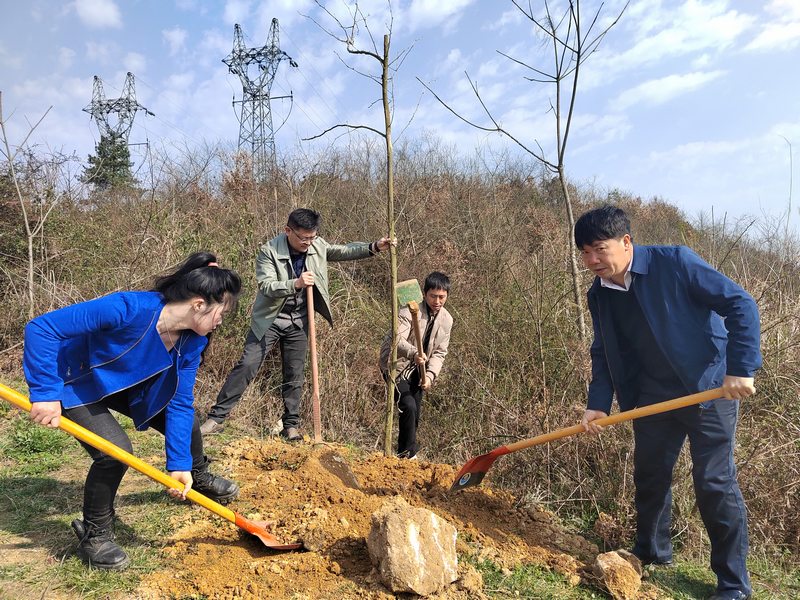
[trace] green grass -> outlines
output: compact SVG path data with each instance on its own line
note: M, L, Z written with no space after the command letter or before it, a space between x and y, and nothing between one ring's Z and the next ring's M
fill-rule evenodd
M124 597L136 588L144 575L164 566L159 551L171 529L170 518L187 507L168 499L163 487L132 471L125 477L129 484L136 478L135 491L121 491L116 506L122 517L115 525L118 541L130 555L132 565L122 573L88 568L74 553L77 541L70 527L71 520L80 517L84 478L91 460L80 445L63 432L34 425L26 415L18 414L0 422L0 454L4 465L0 470L0 502L4 508L0 513L0 540L5 536L18 536L30 540L30 547L43 550L48 559L35 562L0 566L0 590L5 582L37 591L60 591L87 599ZM129 418L120 418L122 425L128 431L138 454L163 454L163 437L153 432L135 432Z
M51 471L59 467L62 462L61 454L68 441L68 437L59 431L40 426L34 423L25 415L19 415L12 418L10 430L6 432L0 444L0 453L4 457L12 460L16 463L19 475L33 476Z
M557 573L537 566L529 565L522 566L512 571L510 575L503 573L502 569L491 561L478 560L467 556L466 561L476 567L483 577L484 585L484 593L491 597L502 598L506 597L523 598L539 600L582 600L608 598L605 593L583 586L572 586L564 577Z

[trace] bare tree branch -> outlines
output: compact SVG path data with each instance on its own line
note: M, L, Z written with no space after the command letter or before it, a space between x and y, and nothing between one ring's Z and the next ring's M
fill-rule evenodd
M338 128L347 128L352 130L361 129L365 129L373 132L385 138L385 133L382 132L372 127L364 125L338 124L331 127L316 135L306 138L302 138L302 141L309 141L320 138L332 131Z

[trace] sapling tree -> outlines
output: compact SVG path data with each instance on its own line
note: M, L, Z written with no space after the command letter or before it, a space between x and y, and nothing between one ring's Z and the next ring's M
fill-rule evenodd
M385 141L386 159L386 211L389 239L395 239L394 173L392 136L393 110L393 75L412 48L407 48L392 59L390 52L393 19L391 9L391 3L387 3L389 10L389 21L386 25L387 32L382 37L382 45L379 45L371 30L366 17L357 3L347 7L350 17L345 21L335 15L319 1L315 0L317 5L326 13L333 23L333 28L326 27L315 21L320 28L346 47L347 53L354 57L366 57L375 61L379 68L377 73L363 72L339 57L348 68L375 83L381 90L380 100L383 110L383 130L365 124L339 123L308 139L316 139L338 129L353 130L367 130L381 137ZM390 245L390 276L392 348L391 355L391 373L395 371L397 359L398 313L396 288L397 278L397 252L395 246ZM386 456L391 455L395 384L394 378L389 376L384 437L384 452Z
M497 52L530 73L524 77L528 82L550 85L554 91L549 101L549 108L553 115L555 134L555 156L547 153L538 141L527 142L503 126L482 97L476 81L466 74L470 86L487 120L482 123L466 118L454 109L427 84L418 79L444 107L464 122L475 128L504 135L547 168L558 179L567 218L565 248L569 256L577 327L582 342L586 342L587 335L578 265L572 241L574 222L573 206L566 175L566 152L578 98L579 78L583 64L598 48L604 37L619 20L627 7L627 3L607 25L601 25L602 4L590 17L587 24L581 15L581 0L567 0L565 7L556 15L551 7L560 3L547 0L534 6L530 0L526 3L512 0L512 4L524 15L535 31L544 36L550 47L552 63L549 67L537 67L530 61L499 51Z

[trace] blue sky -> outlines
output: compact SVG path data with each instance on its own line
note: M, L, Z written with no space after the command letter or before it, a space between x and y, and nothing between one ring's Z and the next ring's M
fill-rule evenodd
M569 177L601 191L615 187L648 198L659 195L693 216L702 211L738 218L746 215L779 217L789 209L790 187L794 184L791 220L798 228L800 171L800 0L635 0L584 67L566 162ZM279 151L318 151L335 138L312 143L299 141L340 122L382 126L378 87L345 68L335 53L350 61L342 47L304 14L328 26L333 23L309 0L228 1L175 0L6 1L0 26L0 89L12 142L21 140L31 122L53 105L31 142L84 157L93 151L99 133L88 115L81 111L91 100L93 75L102 77L107 97L118 97L127 70L135 74L137 99L156 116L137 115L130 140L167 148L190 148L220 141L234 148L240 128L230 100L241 95L240 83L220 62L232 49L234 23L241 23L248 46L263 46L272 16L280 20L281 47L300 64L296 70L281 63L272 94L294 93L292 113L275 138ZM419 77L464 115L485 122L464 73L477 82L486 103L503 126L534 148L538 142L551 157L555 127L548 109L552 88L524 80L525 71L499 55L498 49L535 66L550 67L548 49L512 2L497 0L408 0L392 2L394 51L412 48L395 81L395 130L410 140L427 131L467 155L479 147L487 156L514 147L508 140L469 128L446 111L415 79ZM360 1L377 39L385 33L388 14L385 0ZM273 102L276 126L285 119L288 102ZM609 18L622 8L621 0L607 0L603 12ZM345 14L346 4L340 0L325 3L336 14ZM599 3L583 0L583 15L594 12ZM377 62L349 63L374 73ZM795 157L791 167L789 140Z

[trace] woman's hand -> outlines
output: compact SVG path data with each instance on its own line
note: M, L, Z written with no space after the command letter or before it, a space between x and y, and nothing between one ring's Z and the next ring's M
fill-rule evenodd
M171 488L166 491L172 498L184 500L186 499L186 494L191 490L193 483L193 479L190 471L173 471L169 473L169 475L184 485L183 490Z
M61 412L61 405L60 401L46 401L44 402L34 402L30 411L30 418L35 422L50 428L58 428L60 424Z

